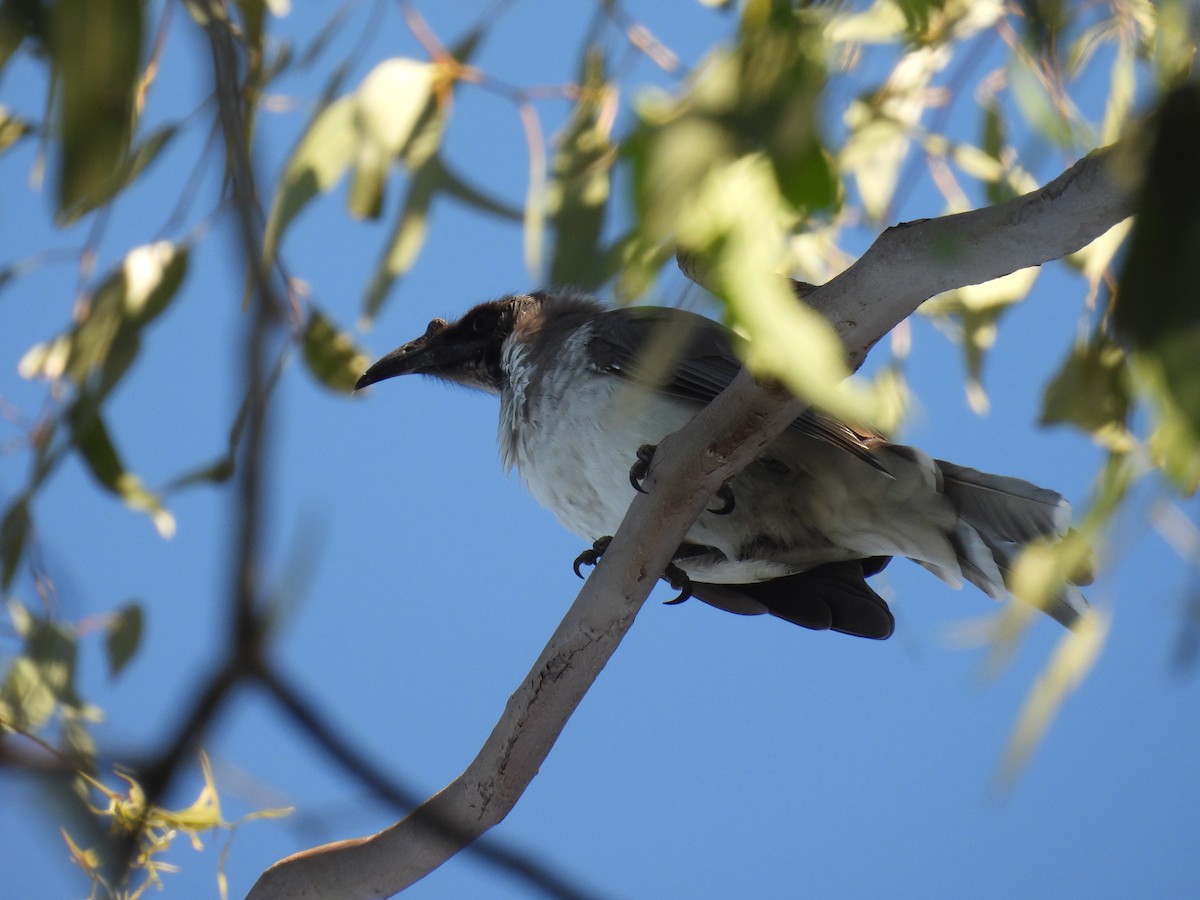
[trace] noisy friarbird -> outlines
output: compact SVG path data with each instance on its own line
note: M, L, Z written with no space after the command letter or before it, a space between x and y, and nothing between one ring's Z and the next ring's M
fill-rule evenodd
M672 565L673 582L712 606L742 614L768 613L805 627L879 639L890 637L895 622L887 605L866 582L895 556L912 559L955 587L967 579L993 598L1005 597L1012 564L1022 547L1037 539L1057 540L1067 532L1071 508L1060 494L1018 479L987 474L940 460L810 410L799 416L755 461L734 476L690 530ZM374 363L357 382L360 389L400 374L423 374L497 394L500 400L499 445L505 467L515 466L535 498L573 532L598 545L589 562L619 526L653 445L682 426L729 384L740 369L731 332L709 319L677 308L613 308L572 290L512 295L477 305L456 322L434 319L423 334ZM1087 605L1078 587L1069 584L1046 610L1064 625L1071 626Z

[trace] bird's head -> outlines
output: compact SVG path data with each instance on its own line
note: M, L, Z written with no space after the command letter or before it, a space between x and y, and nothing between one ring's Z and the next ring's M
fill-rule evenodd
M414 373L426 375L499 394L505 387L504 344L511 336L523 342L532 359L552 358L568 334L589 318L604 309L603 303L568 289L511 295L477 305L455 322L438 318L430 322L424 335L401 346L371 365L356 383L356 390L395 376Z
M479 304L454 323L438 318L431 321L424 334L389 353L370 366L356 384L356 390L395 376L415 373L427 375L498 394L503 384L502 349L505 340L510 336L523 309L532 298L516 295Z

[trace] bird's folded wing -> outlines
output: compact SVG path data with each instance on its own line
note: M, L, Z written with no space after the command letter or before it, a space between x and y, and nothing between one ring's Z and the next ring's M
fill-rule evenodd
M833 630L851 635L882 640L890 637L894 629L894 619L886 603L865 581L864 571L879 571L878 558L821 565L805 572L758 583L740 584L691 584L693 596L726 611L744 614L759 614L766 612L798 625L815 630Z
M716 322L685 310L660 307L631 307L611 310L596 317L594 330L587 346L589 361L600 371L615 375L660 392L701 404L708 404L729 385L742 367L733 349L733 334ZM878 468L883 467L871 450L882 441L881 436L868 430L854 428L808 408L792 424L792 428L849 452Z

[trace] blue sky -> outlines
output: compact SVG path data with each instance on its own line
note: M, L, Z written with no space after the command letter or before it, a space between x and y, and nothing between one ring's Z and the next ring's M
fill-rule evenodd
M994 610L979 591L954 592L918 567L897 561L880 580L897 616L897 635L885 644L805 631L772 619L732 617L698 603L661 607L669 589L658 589L514 812L492 836L539 859L596 896L713 898L735 896L1193 897L1200 883L1194 814L1200 794L1196 673L1172 667L1193 575L1147 524L1146 512L1161 496L1151 484L1119 519L1091 599L1115 617L1105 652L1008 794L991 782L1022 701L1061 632L1042 620L998 680L981 676L982 653L953 640L957 628ZM276 662L365 753L420 795L435 792L467 766L579 587L570 563L582 547L497 464L494 399L422 380L397 380L349 401L318 386L294 358L278 393L270 458L270 575L288 591L290 614L273 649ZM179 533L164 543L145 519L98 491L80 464L66 464L36 503L39 544L66 619L79 620L138 597L147 610L144 648L120 679L108 680L99 640L84 641L83 690L107 715L96 736L117 757L146 751L172 731L196 686L220 657L230 565L231 493L204 486L169 498ZM1101 453L1081 434L1034 428L1042 391L1085 317L1083 282L1053 263L1026 302L1007 315L986 370L991 412L979 417L965 403L960 350L919 318L907 370L920 407L901 437L938 457L1052 486L1082 507ZM224 228L198 245L183 292L154 329L108 414L128 464L153 487L220 454L239 398L240 275ZM233 896L243 895L266 865L307 845L378 831L395 816L340 773L260 693L244 691L205 739L229 819L256 808L296 805L295 816L239 829L226 864ZM521 228L443 202L434 207L428 245L362 343L377 356L479 300L540 285L523 266ZM285 239L284 257L326 313L352 324L400 192L393 189L380 224L346 219L343 187L307 210ZM475 62L515 85L568 82L591 8L524 1L505 12ZM84 896L36 783L0 772L0 850L6 890L16 897ZM67 324L78 270L71 263L46 266L0 292L0 396L32 418L46 391L17 377L16 360ZM447 158L511 204L523 203L528 159L513 105L477 88L460 90L447 139ZM102 272L156 233L208 130L202 113L109 222L100 247ZM0 253L4 262L85 241L88 222L63 235L49 228L50 199L28 187L36 146L29 140L0 157ZM204 99L207 68L199 35L178 10L162 78L148 109L149 124L189 113ZM326 77L320 65L274 87L298 105L263 117L257 162L264 185L273 183ZM733 17L692 4L627 6L689 64L732 28ZM530 889L465 852L410 890L416 898L527 897ZM199 855L180 843L165 897L215 897L220 835ZM386 55L422 55L391 5L351 72L348 87ZM0 101L36 118L45 89L31 60L18 57L2 76ZM478 4L421 5L435 32L450 41L474 20ZM921 177L897 218L938 215L944 203ZM26 455L0 455L0 501L7 502L26 481ZM298 7L279 31L311 37L329 9ZM349 52L369 8L361 3L330 58ZM669 273L651 299L677 303L687 283ZM209 208L220 183L215 159L203 179L198 210ZM539 102L547 134L562 124L566 103ZM168 805L185 806L200 789L195 772L180 783ZM1097 115L1107 83L1099 74L1080 101ZM829 121L860 86L837 84L829 97ZM968 96L954 119L972 129L976 112ZM629 84L662 79L642 60ZM33 604L31 579L18 577L13 595ZM1045 153L1039 176L1055 175L1062 162ZM19 431L0 422L5 449Z

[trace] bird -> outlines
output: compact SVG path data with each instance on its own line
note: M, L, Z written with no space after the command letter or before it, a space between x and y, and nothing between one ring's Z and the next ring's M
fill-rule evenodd
M886 601L866 582L896 557L908 557L955 588L968 580L994 599L1006 598L1014 559L1031 541L1059 541L1069 530L1071 509L1061 494L1017 478L990 474L940 460L809 407L727 484L688 532L664 577L682 591L722 610L743 615L768 614L806 628L874 639L891 637L896 621ZM516 468L532 495L568 529L593 544L574 563L595 563L623 518L659 441L685 424L732 381L741 368L734 333L709 318L675 307L611 306L572 288L511 294L476 305L455 322L435 317L424 333L372 363L357 381L356 391L400 375L420 374L499 396L498 444L504 468ZM1044 607L1053 618L1071 628L1088 607L1078 585L1089 582L1083 571Z

